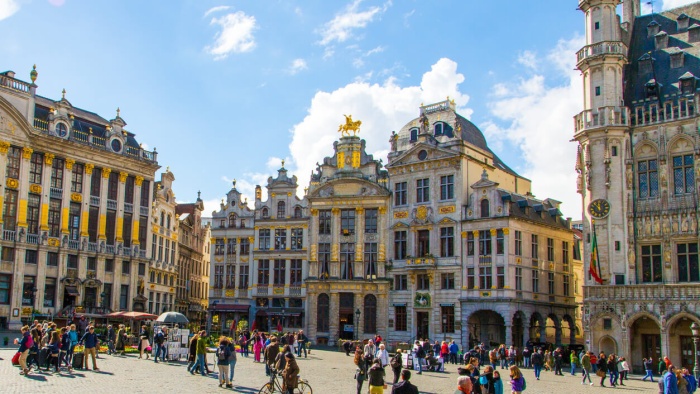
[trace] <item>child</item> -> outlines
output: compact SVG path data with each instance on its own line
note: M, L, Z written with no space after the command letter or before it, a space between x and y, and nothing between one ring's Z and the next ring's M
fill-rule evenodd
M499 372L496 370L494 370L493 374L494 386L495 394L503 394L503 381L501 380Z
M511 394L521 394L525 385L524 378L521 372L517 366L514 365L510 367L510 374L511 382L510 380L511 388Z
M55 364L55 372L59 373L59 357L61 340L60 333L54 330L55 331L51 331L51 337L48 346L50 350L50 354L47 358L47 365ZM47 366L47 371L49 369Z

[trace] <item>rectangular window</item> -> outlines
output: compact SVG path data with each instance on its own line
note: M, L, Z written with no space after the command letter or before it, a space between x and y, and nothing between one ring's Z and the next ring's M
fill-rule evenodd
M490 256L492 253L492 248L491 235L490 230L479 230L479 256Z
M416 235L417 239L416 245L417 247L417 251L416 255L419 257L423 257L430 254L430 230L418 230Z
M319 234L331 234L331 230L332 216L331 210L319 210Z
M365 209L365 233L377 233L378 223L378 209Z
M236 279L235 281L236 277L235 271L236 267L234 264L228 264L227 266L226 264L225 282L226 288L230 288L231 289L235 287ZM222 276L223 274L223 268L222 270ZM172 280L172 275L171 277L171 282ZM223 286L223 281L222 284Z
M18 191L5 188L5 196L3 216L4 228L6 230L14 231L16 227L18 196Z
M454 257L454 227L445 227L440 229L440 233L441 241L440 247L441 253L441 257Z
M303 228L292 228L291 231L291 250L302 250L303 248Z
M514 254L517 256L522 256L522 232L518 230L517 229L514 233L514 246L515 244Z
M245 255L249 254L250 246L250 242L249 238L247 238L243 237L245 238L241 238L240 247L240 253L241 255Z
M285 285L286 281L286 260L274 259L274 285L281 286Z
M455 330L455 325L454 306L441 306L441 323L442 323L441 327L443 333L453 333Z
M121 285L120 292L120 310L127 310L129 309L128 305L129 291L129 285Z
M341 234L345 235L355 234L355 209L342 209L341 212Z
M6 177L9 178L19 179L20 175L20 166L21 162L22 152L21 148L11 146L8 151L7 156L6 173ZM53 162L56 163L56 160Z
M61 189L63 188L64 168L64 160L62 159L55 158L52 163L51 184L51 188Z
M496 251L497 255L503 255L504 253L504 233L502 229L498 229L497 231L496 240Z
M596 86L595 89L595 94L596 96L600 96L601 92L601 90L600 86Z
M43 303L44 307L55 307L55 302L57 283L57 278L45 278L44 301Z
M100 195L102 173L101 169L97 168L94 168L91 176L90 195L92 196L99 197Z
M286 248L286 240L287 234L286 229L275 229L275 250L285 250Z
M475 288L475 268L467 268L467 289L471 289Z
M469 231L467 234L467 255L472 257L475 253L475 240L473 232Z
M258 261L258 277L257 284L260 286L265 286L269 285L269 273L270 265L269 260L263 259Z
M695 176L694 177L693 154L687 154L689 155L675 156L673 158L674 190L674 194L679 195L689 193L693 193Z
M406 258L407 248L407 231L394 231L394 259L401 260Z
M36 278L33 276L26 276L25 274L24 278L22 300L22 306L31 306L33 309L35 306L35 300L36 292L34 291L36 284Z
M533 293L539 293L539 271L537 270L532 270L532 289Z
M394 290L400 291L404 290L408 290L407 281L407 275L403 274L401 275L394 275Z
M407 306L395 306L395 326L394 331L407 331ZM0 286L2 283L0 281Z
M27 212L27 222L28 226L27 230L29 234L38 234L39 232L40 201L40 195L30 194L28 195Z
M52 198L49 202L48 222L49 230L49 237L58 237L60 233L61 211L61 200Z
M259 243L259 250L269 250L270 248L270 229L260 229L259 231L259 235L258 239Z
M67 268L74 269L78 270L79 266L79 262L78 257L77 255L70 254L68 255L67 256Z
M500 289L504 289L505 285L505 267L500 266L495 268L497 268L497 288Z
M595 22L594 24L594 28L595 30L599 30L600 26L600 22Z
M639 192L639 198L655 198L659 196L659 177L656 160L641 160L637 162L637 185Z
M678 282L696 282L700 281L700 268L698 264L698 243L676 244L678 267Z
M146 267L145 263L139 263L138 266L138 275L145 276L146 272Z
M112 301L111 303L112 297L112 283L104 283L103 286L103 296L101 297L102 305L105 308L111 309Z
M226 242L226 253L229 255L235 255L236 251L237 243L237 238L233 237L232 238L228 238Z
M249 266L247 265L241 265L239 268L239 289L243 289L244 290L248 289L249 283Z
M71 192L78 193L82 193L83 189L83 180L84 168L83 164L75 163L72 168L71 185ZM131 202L130 200L126 202ZM133 187L133 182L132 185Z
M97 242L98 233L99 217L99 207L90 206L89 211L88 222L88 226L89 242ZM147 220L143 220L142 224L143 223L147 223ZM145 228L142 234L146 234ZM145 242L141 244L145 246Z
M570 297L570 276L568 275L564 275L563 278L563 295L568 297L569 295Z
M331 248L329 243L320 243L318 247L318 253L319 275L320 278L327 278L330 272L330 266Z
M80 240L80 224L81 204L79 203L71 202L69 209L69 235L71 240Z
M455 281L454 274L452 273L444 273L442 274L441 275L441 286L443 290L453 290L455 287Z
M108 209L106 216L106 229L105 233L106 239L106 243L109 245L115 245L116 219L116 211Z
M564 271L566 272L570 271L568 270L569 262L569 242L565 241L562 241L562 263L564 266Z
M0 274L0 304L7 305L10 303L10 296L12 291L11 280L12 276L8 274Z
M105 259L105 272L114 272L114 259Z
M516 267L515 270L515 289L519 291L523 290L522 289L522 268L520 267Z
M130 261L124 260L122 262L122 274L124 274L126 275L130 274Z
M147 179L142 182L141 191L141 198L140 205L143 207L147 207L151 205L150 200L150 183Z
M661 245L644 245L641 247L642 275L642 283L657 283L662 282L662 268L661 249Z
M454 198L454 175L449 175L445 176L440 176L440 200L448 200Z
M490 267L479 267L479 271L480 289L491 289L492 285L492 268Z
M37 264L37 251L35 250L31 250L27 249L25 252L25 264Z
M531 256L533 260L538 259L538 235L532 234L531 237Z
M429 290L430 288L430 277L426 274L417 274L416 277L417 285L416 290Z
M41 184L42 180L43 164L43 154L35 152L31 154L30 165L29 182L33 184Z
M416 182L416 202L421 203L430 202L430 197L429 178L424 179L418 179Z
M377 267L377 259L378 247L377 243L364 243L364 251L365 279L376 279L378 274Z
M290 262L290 285L298 287L302 285L302 259L292 259Z
M554 276L555 276L553 272L548 272L548 294L553 295L555 294L555 289Z
M400 206L407 205L407 182L395 182L394 199L394 206Z
M47 266L58 266L59 255L55 252L48 252L47 255Z
M134 185L135 181L134 177L130 176L126 179L124 187L124 203L131 204L133 204L134 194Z
M554 240L551 238L547 238L547 261L552 262L554 261Z
M612 146L611 149L611 153L613 157L616 157L618 154L618 150L617 146Z
M11 247L2 247L1 257L2 261L14 263L15 251L15 249Z
M107 200L117 200L118 196L119 174L113 171L109 173L107 192Z
M97 269L97 262L96 257L88 257L87 260L87 270L90 271L96 271Z
M355 243L341 243L340 257L340 261L341 269L340 276L342 280L352 280L354 276L353 264L355 259Z

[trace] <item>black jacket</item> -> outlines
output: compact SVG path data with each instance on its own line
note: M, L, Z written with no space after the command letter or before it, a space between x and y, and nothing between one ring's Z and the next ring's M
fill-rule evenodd
M375 364L368 370L369 381L369 385L374 386L384 386L384 380L385 372L383 368L377 364Z
M408 381L403 380L393 386L391 393L394 394L419 394L419 392L416 386L413 385Z

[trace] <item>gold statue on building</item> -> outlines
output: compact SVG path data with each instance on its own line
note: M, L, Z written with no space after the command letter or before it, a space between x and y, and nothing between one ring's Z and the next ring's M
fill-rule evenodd
M346 119L345 124L340 124L338 131L342 133L342 136L349 136L352 130L354 137L359 131L360 127L362 123L360 120L352 121L352 115L344 115Z

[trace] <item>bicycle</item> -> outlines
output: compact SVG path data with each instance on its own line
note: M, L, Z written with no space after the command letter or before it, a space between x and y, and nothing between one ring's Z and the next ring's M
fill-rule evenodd
M270 376L270 381L263 386L259 391L258 394L264 394L285 393L282 387L279 377L281 376L280 372L276 371L271 371ZM294 390L294 394L313 394L312 389L308 382L300 377L299 376L297 386Z

